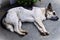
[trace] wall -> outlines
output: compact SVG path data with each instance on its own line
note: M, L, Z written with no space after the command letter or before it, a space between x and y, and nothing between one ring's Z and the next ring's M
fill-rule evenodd
M10 0L10 4L14 4L16 0Z
M0 8L9 3L9 0L0 0Z
M2 1L3 0L0 0L0 6L1 8Z

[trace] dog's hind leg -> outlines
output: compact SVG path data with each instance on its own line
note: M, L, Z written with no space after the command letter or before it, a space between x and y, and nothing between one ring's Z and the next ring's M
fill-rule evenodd
M22 23L19 19L19 24L18 22L19 26L18 24L19 30L21 32L27 34L28 32L27 31L22 29Z
M6 28L12 32L14 32L13 26L10 24L5 22L5 17L2 21L2 23L5 27L6 25Z
M14 31L18 34L23 36L27 34L25 33L24 33L19 30L19 25L18 27L19 23L19 21L18 18L14 24L13 23L14 27Z
M9 24L6 24L6 28L12 32L14 32L13 26Z

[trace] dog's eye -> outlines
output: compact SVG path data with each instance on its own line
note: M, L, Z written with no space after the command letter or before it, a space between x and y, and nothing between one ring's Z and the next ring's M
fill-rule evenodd
M54 15L56 15L54 11L53 14Z

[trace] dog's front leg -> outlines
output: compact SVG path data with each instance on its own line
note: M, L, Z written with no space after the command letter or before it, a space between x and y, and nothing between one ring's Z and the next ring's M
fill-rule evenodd
M37 19L36 18L34 23L38 29L41 33L41 34L45 36L45 35L49 35L49 34L45 28L42 22L42 20Z

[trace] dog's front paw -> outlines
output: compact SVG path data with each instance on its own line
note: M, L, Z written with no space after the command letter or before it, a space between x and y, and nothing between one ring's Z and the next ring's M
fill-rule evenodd
M43 36L48 36L49 34L49 32L41 32L39 33Z

